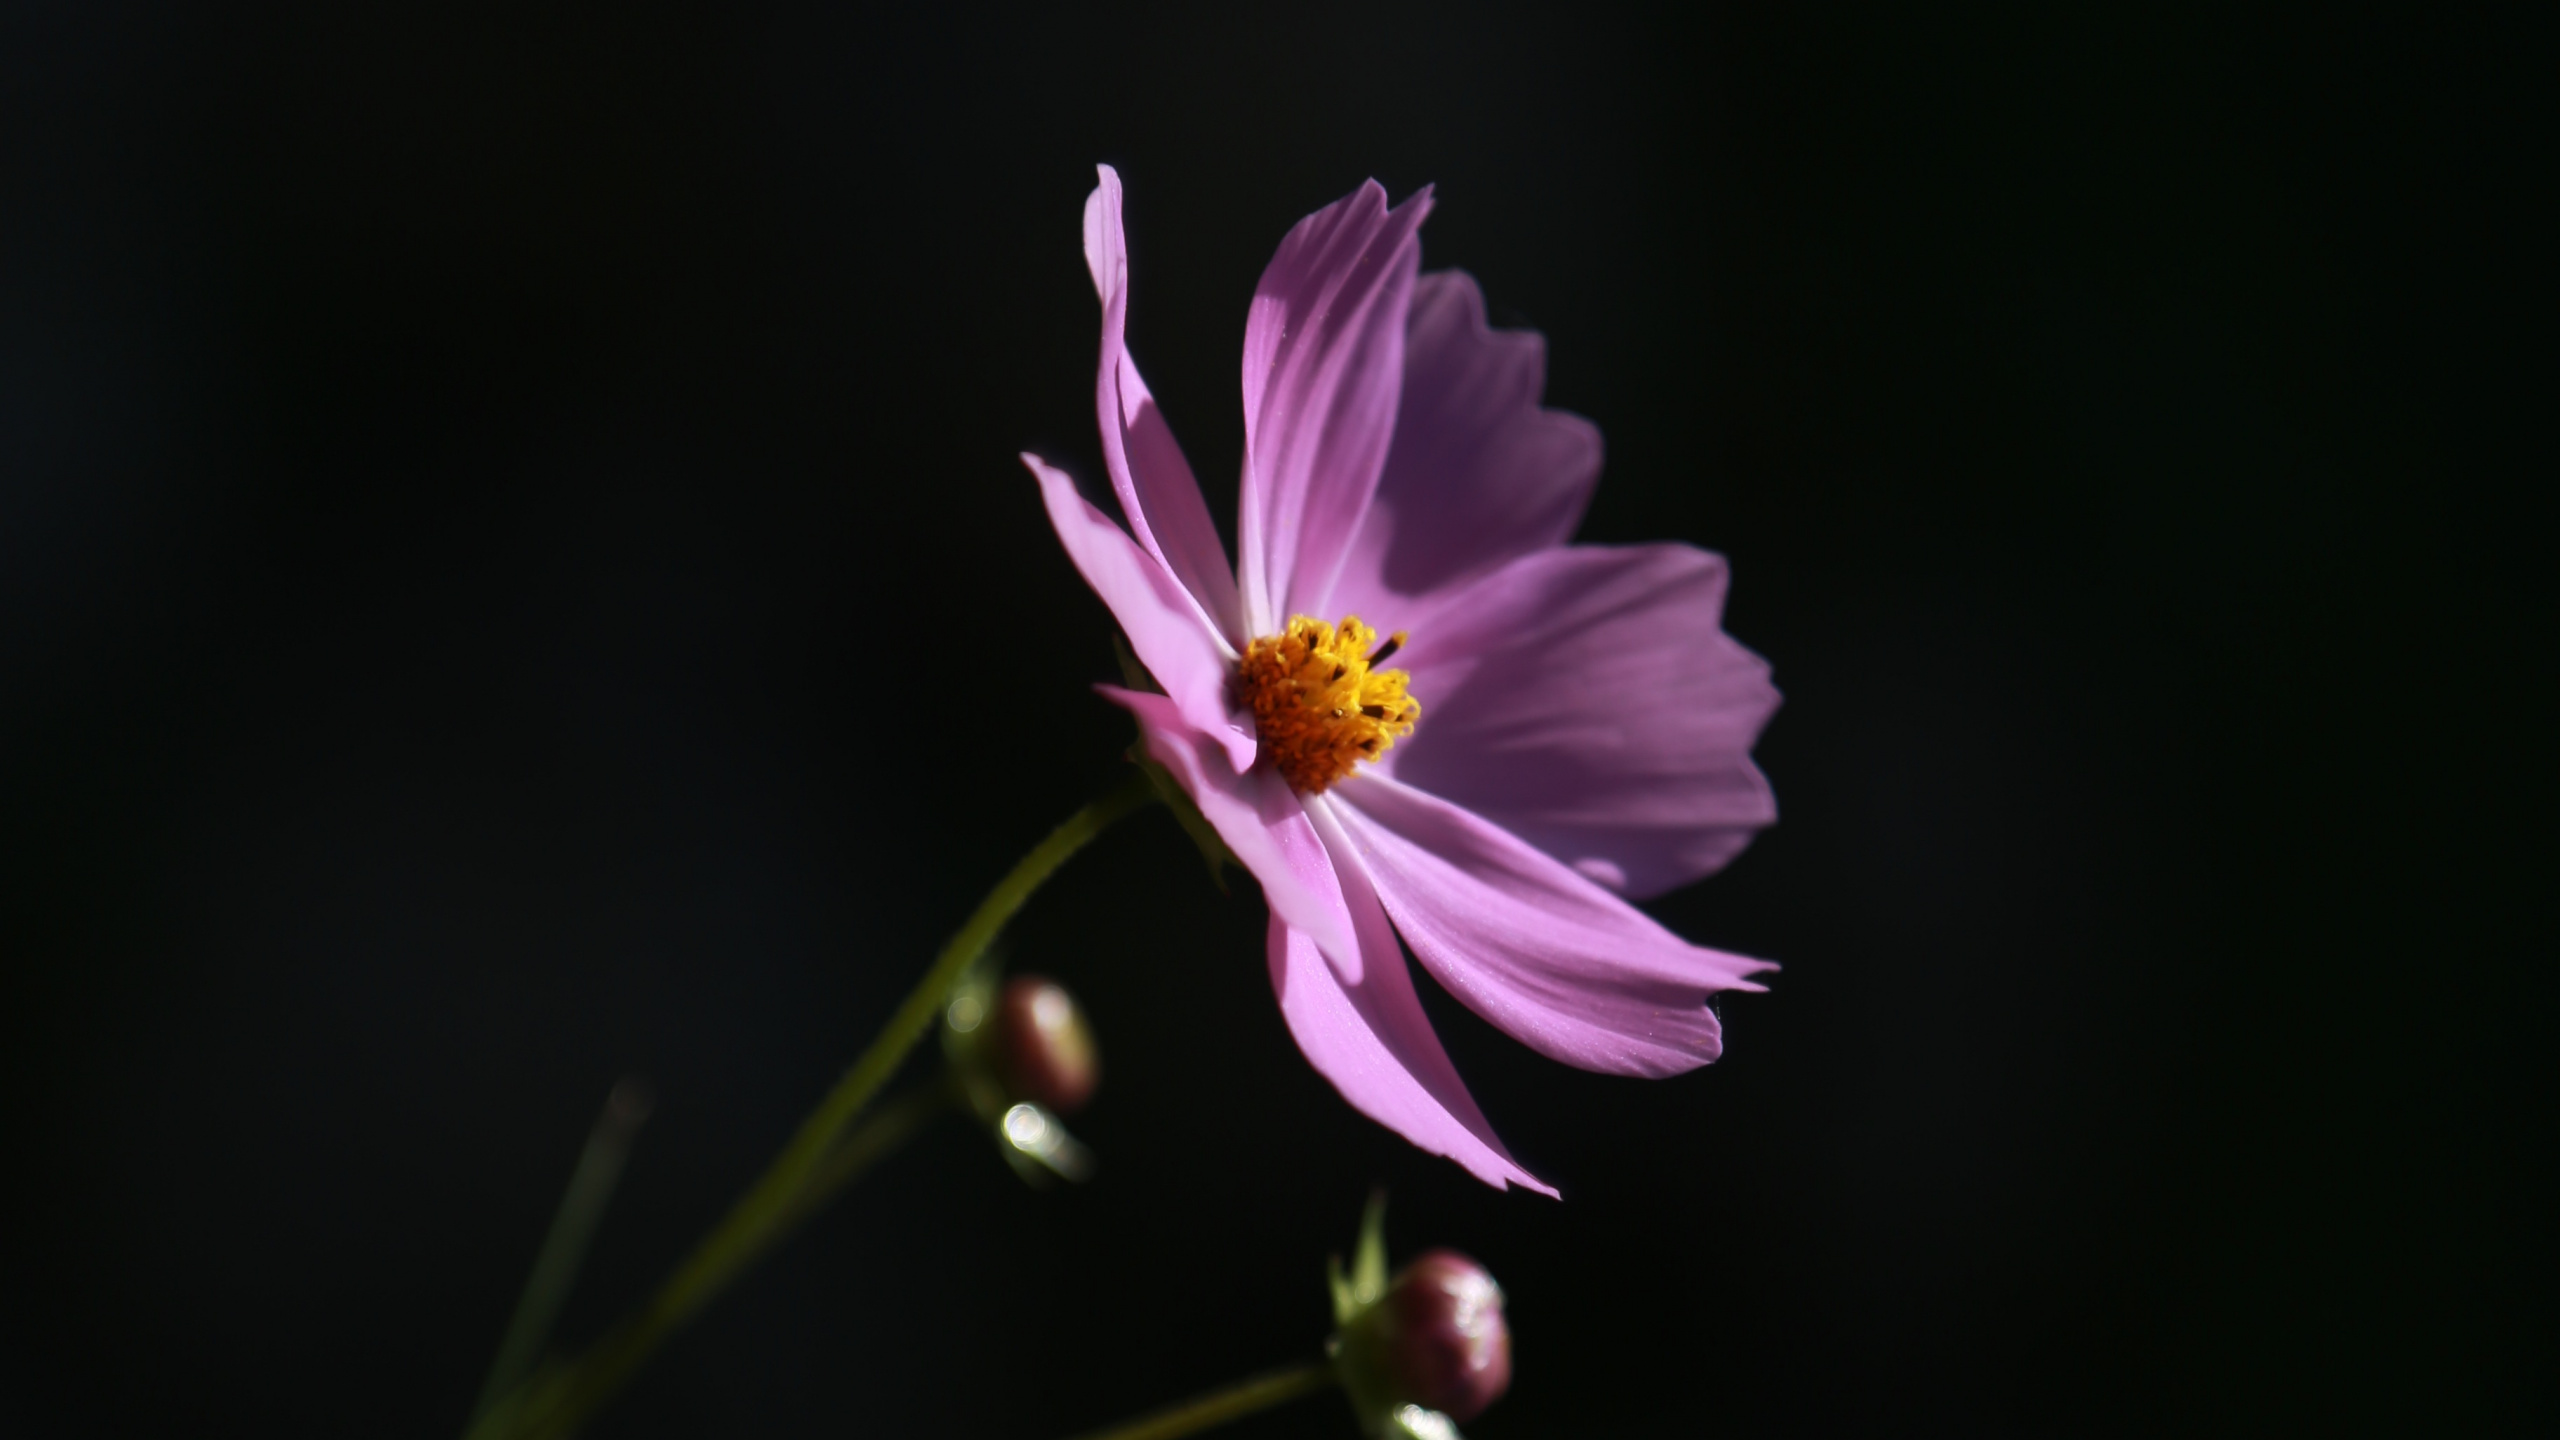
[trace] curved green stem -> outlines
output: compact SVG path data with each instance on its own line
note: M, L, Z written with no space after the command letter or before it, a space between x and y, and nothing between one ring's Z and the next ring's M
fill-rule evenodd
M965 1097L955 1076L947 1072L933 1082L887 1100L841 1140L812 1175L788 1214L766 1233L765 1249L787 1237L877 1162L896 1150L934 1117L965 1108Z
M474 1421L487 1414L530 1373L548 1341L606 1205L616 1185L635 1136L650 1107L647 1086L636 1077L626 1077L614 1087L590 1133L513 1314L474 1411Z
M1336 1384L1335 1372L1329 1362L1317 1361L1255 1377L1233 1386L1119 1426L1083 1435L1076 1440L1177 1440Z
M858 1057L756 1183L664 1283L646 1307L621 1323L556 1380L519 1404L502 1407L472 1429L470 1440L516 1435L528 1440L556 1440L573 1434L665 1340L771 1242L775 1232L806 1214L809 1185L818 1178L845 1131L929 1030L954 985L1043 882L1111 824L1159 797L1144 772L1078 811L1026 855L985 897L867 1049Z

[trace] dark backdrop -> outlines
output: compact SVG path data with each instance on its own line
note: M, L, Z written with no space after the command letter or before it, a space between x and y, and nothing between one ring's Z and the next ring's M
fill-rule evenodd
M0 994L7 1133L0 1432L454 1434L589 1118L617 1075L645 1075L660 1095L567 1326L589 1337L723 1210L1004 864L1113 776L1126 727L1083 687L1112 673L1109 621L1055 548L1016 450L1099 473L1079 208L1100 160L1127 177L1137 354L1228 514L1244 302L1285 227L1364 179L1441 188L1424 249L1551 341L1550 400L1600 424L1611 456L1586 539L1687 539L1733 558L1732 631L1771 658L1788 700L1761 748L1784 818L1726 873L1654 907L1685 935L1785 962L1770 993L1727 1003L1728 1059L1663 1084L1569 1072L1428 995L1485 1109L1565 1202L1494 1193L1355 1116L1295 1054L1266 988L1257 895L1220 896L1160 815L1080 859L1020 922L1015 954L1088 998L1108 1053L1090 1189L1034 1195L956 1125L902 1157L672 1349L596 1433L1058 1436L1311 1351L1326 1327L1320 1265L1383 1181L1399 1253L1446 1242L1484 1258L1512 1295L1519 1383L1471 1434L1537 1435L2523 1426L2548 1410L2547 1207L2525 1178L2548 1053L2504 902L2547 880L2548 844L2484 844L2537 809L2500 744L2549 732L2523 707L2549 665L2517 564L2537 542L2504 493L2535 472L2487 438L2549 390L2506 356L2545 282L2508 288L2549 175L2494 148L2526 128L2526 35L2459 34L2337 12L2313 29L2233 6L2101 16L1636 14L1376 5L864 15L851 8L14 6L7 12L0 266ZM1347 1435L1323 1400L1233 1433Z

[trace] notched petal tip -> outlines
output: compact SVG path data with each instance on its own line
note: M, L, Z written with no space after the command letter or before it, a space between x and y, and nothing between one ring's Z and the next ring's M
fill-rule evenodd
M1727 573L1721 556L1668 542L1634 547L1569 546L1525 556L1447 596L1405 655L1413 689L1433 705L1431 723L1395 755L1395 777L1476 813L1570 865L1598 885L1635 898L1658 894L1721 868L1775 817L1771 789L1749 755L1778 700L1765 662L1722 630Z
M1557 1190L1526 1171L1509 1155L1456 1074L1421 1008L1400 954L1347 975L1309 935L1290 926L1275 911L1267 937L1271 977L1286 1022L1302 1054L1352 1107L1424 1151L1453 1160L1489 1186L1525 1189L1557 1199ZM1370 948L1394 943L1371 899L1357 927Z
M1107 307L1125 280L1126 260L1125 236L1122 230L1122 185L1116 172L1109 165L1097 165L1098 184L1087 196L1083 214L1083 243L1090 276L1102 301Z
M1740 987L1741 976L1767 968L1765 963L1688 943L1567 865L1475 814L1393 780L1366 778L1344 789L1339 814L1356 842L1389 914L1421 963L1462 1002L1533 1049L1578 1068L1658 1079L1709 1064L1722 1052L1720 1022L1706 1000L1712 992Z

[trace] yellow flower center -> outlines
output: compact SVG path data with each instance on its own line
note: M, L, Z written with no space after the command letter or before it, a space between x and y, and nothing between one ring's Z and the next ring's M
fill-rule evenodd
M1375 759L1413 729L1419 714L1419 703L1406 694L1407 672L1372 668L1392 654L1407 637L1400 631L1372 653L1378 633L1351 615L1337 626L1304 616L1293 617L1282 634L1251 641L1240 661L1235 682L1238 701L1253 713L1262 751L1298 793L1319 793L1351 773L1360 761Z

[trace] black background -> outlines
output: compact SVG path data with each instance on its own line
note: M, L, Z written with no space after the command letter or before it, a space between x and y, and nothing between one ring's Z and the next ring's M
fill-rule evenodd
M2520 563L2542 532L2507 502L2537 472L2491 437L2550 401L2526 366L2548 164L2517 159L2536 37L2252 11L1642 15L1368 5L889 15L818 9L11 6L0 40L0 947L7 1148L0 1432L454 1434L594 1107L624 1072L660 1094L567 1326L590 1337L720 1214L1002 866L1113 775L1127 728L1083 687L1112 673L1109 621L1058 553L1015 450L1099 473L1079 208L1100 159L1128 181L1135 349L1222 513L1231 513L1244 302L1285 227L1364 179L1441 187L1424 257L1478 275L1500 321L1546 332L1554 403L1594 418L1611 452L1586 539L1687 539L1732 557L1731 630L1772 659L1788 701L1760 748L1784 818L1726 873L1654 907L1685 935L1785 962L1770 994L1727 1003L1728 1058L1672 1083L1588 1077L1537 1058L1430 991L1451 1051L1519 1155L1567 1198L1496 1194L1357 1117L1297 1058L1267 991L1258 896L1220 897L1161 815L1131 823L1054 883L1016 928L1016 957L1078 987L1107 1046L1094 1186L1034 1195L956 1124L901 1157L665 1354L596 1434L1063 1435L1314 1350L1326 1327L1320 1265L1384 1181L1397 1252L1452 1243L1485 1259L1511 1293L1519 1382L1471 1435L2522 1428L2549 1415L2548 1193L2527 1183L2549 1054L2514 901L2549 883L2547 825L2514 760L2550 661ZM1329 1399L1232 1433L1348 1435Z

